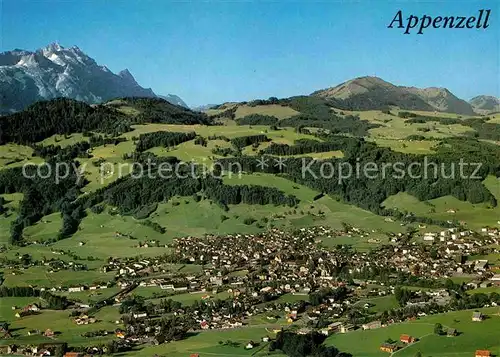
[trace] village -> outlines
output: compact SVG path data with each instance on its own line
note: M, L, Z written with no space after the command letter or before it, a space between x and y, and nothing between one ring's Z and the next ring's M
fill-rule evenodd
M121 316L115 330L98 330L87 333L85 337L114 336L122 348L144 344L158 345L176 336L180 338L189 331L239 329L254 325L257 319L270 332L261 338L268 341L284 328L300 334L318 333L327 336L359 330L371 330L446 311L474 307L474 303L466 307L456 306L451 277L470 277L469 281L458 288L465 290L500 286L500 271L491 268L487 259L470 260L465 258L499 253L500 230L487 228L478 233L457 228L423 234L399 233L390 236L390 242L367 251L358 251L342 245L330 249L323 245L324 240L343 235L370 235L352 226L341 232L320 226L290 232L273 229L261 234L209 235L202 238L186 237L176 239L169 247L170 254L150 258L110 258L101 268L102 272L114 272L115 278L112 282L67 286L37 287L41 291L67 295L71 304L71 319L75 325L93 325L99 322L94 315L102 306L113 306L120 310ZM380 313L371 312L370 298L397 296L399 307ZM381 341L380 350L391 354L417 340L407 333L397 341ZM117 292L94 303L84 303L71 295L88 291L93 294L111 288L119 288ZM42 308L34 303L23 307L11 307L18 319L41 312ZM139 298L143 288L157 289L155 303ZM175 301L175 297L184 295L199 296L193 305L185 305ZM174 264L198 267L188 272L168 270L168 266ZM58 333L48 329L28 332L52 338ZM485 306L500 306L500 297L490 296ZM484 316L474 312L471 321L481 321ZM412 292L400 289L399 285L413 286ZM452 336L456 333L450 329L442 333ZM25 345L26 353L37 353ZM7 328L3 333L12 337ZM245 347L251 349L253 345L249 342ZM166 319L172 323L159 323ZM93 346L101 352L103 347ZM51 268L55 265L51 264L43 264ZM65 263L69 268L75 264Z

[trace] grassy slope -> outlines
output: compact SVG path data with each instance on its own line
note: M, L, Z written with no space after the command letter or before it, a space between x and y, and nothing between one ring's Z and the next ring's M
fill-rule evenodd
M238 107L235 113L235 117L236 119L252 114L258 114L274 116L279 119L283 119L291 117L300 113L291 108L278 105L261 105L252 107L246 105L242 105Z
M437 315L421 318L416 321L393 325L380 329L364 331L360 330L345 334L337 334L330 337L327 341L341 350L351 353L355 356L371 357L389 355L379 350L379 346L387 339L399 340L400 334L409 334L422 340L394 354L396 356L414 356L420 350L423 356L446 357L473 356L476 349L490 349L495 356L500 352L500 340L497 335L500 327L499 309L483 309L490 317L481 323L471 323L472 311L463 311ZM438 322L444 326L456 328L461 334L457 337L449 338L445 336L437 336L433 334L433 326Z
M112 307L106 307L100 310L95 316L99 322L95 324L85 325L77 325L68 317L69 311L42 310L39 314L27 316L20 318L14 316L16 311L11 311L11 306L21 307L34 302L39 302L43 307L44 301L34 298L0 298L0 310L4 319L11 324L10 327L14 332L14 336L17 343L33 344L47 342L53 342L54 340L40 335L27 336L29 330L40 330L43 332L49 328L57 334L55 341L60 340L76 345L88 345L96 343L96 341L107 341L114 337L111 335L104 337L89 339L81 336L82 333L102 329L112 331L120 326L113 322L119 318L118 310ZM0 344L6 344L13 342L10 340L0 340Z
M500 218L500 206L492 208L485 204L473 204L461 201L451 196L446 196L424 202L420 201L414 197L404 192L401 192L396 195L389 197L384 201L383 206L390 208L397 208L408 211L420 216L427 216L442 220L454 220L465 221L470 228L477 229L487 226L496 226ZM500 203L500 181L496 178L490 175L484 182L485 185ZM454 213L449 210L454 210Z

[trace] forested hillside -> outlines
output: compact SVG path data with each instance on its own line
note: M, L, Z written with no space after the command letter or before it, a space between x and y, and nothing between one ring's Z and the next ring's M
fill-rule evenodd
M65 179L57 182L53 172L45 179L23 177L19 165L0 169L0 194L23 193L18 216L11 224L11 243L23 244L23 229L34 224L47 214L61 212L63 220L56 240L69 237L77 231L80 223L90 209L97 212L108 206L115 207L122 214L144 218L154 211L159 203L166 202L177 196L211 200L227 212L231 205L247 204L288 206L296 209L300 201L297 197L276 188L249 184L226 185L221 179L208 176L198 167L193 170L183 165L183 161L192 161L191 152L202 161L208 160L216 163L213 173L223 177L222 167L229 172L240 166L245 174L265 173L279 176L341 201L384 216L404 217L404 212L382 207L386 199L403 191L423 201L449 196L474 204L483 203L495 208L498 199L481 183L490 175L500 177L499 146L483 140L499 140L500 125L486 117L461 118L432 116L405 111L379 113L388 119L380 120L365 119L364 112L346 112L334 106L332 101L317 97L300 96L284 99L259 100L234 106L210 117L156 98L120 98L102 105L91 106L69 99L58 99L34 104L24 111L0 119L0 147L15 144L23 144L30 148L32 157L43 159L52 167L64 162L75 168ZM465 168L465 174L477 176L469 179L435 177L425 178L397 177L398 171L393 167L387 169L384 177L357 177L353 179L340 178L341 171L324 176L324 167L360 166L370 163L399 163L404 166L425 160L421 155L380 146L370 137L373 130L386 130L388 121L417 129L410 135L405 135L405 145L430 143L432 148L427 158L439 165L450 167L461 161L482 163L476 173L473 166ZM99 186L94 172L109 159L107 155L114 155L113 162L148 164L154 175L160 163L168 163L174 172L187 174L187 178L132 177L133 171L118 179ZM470 130L457 137L433 138L416 133L428 134L435 125L464 127ZM255 112L258 108L269 114L272 107L277 110L282 106L292 108L292 115L286 118ZM230 115L238 126L210 126L214 117ZM286 157L286 165L260 165L255 155L261 155L271 163L278 157ZM57 134L69 138L77 132L82 139L64 146L58 143ZM241 105L252 109L254 114L237 117ZM446 226L446 222L420 217L411 218ZM76 170L83 164L84 175L79 177ZM48 145L53 135L56 141ZM424 174L421 166L417 174ZM422 126L431 126L425 132ZM194 178L191 173L201 173Z

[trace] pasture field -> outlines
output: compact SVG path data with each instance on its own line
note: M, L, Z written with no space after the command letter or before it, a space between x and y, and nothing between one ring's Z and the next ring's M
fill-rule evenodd
M206 138L210 136L225 136L231 139L232 138L251 135L264 134L273 140L278 139L287 139L291 144L296 140L304 138L315 139L315 137L310 135L298 133L292 128L281 128L278 130L270 130L269 126L250 126L246 125L238 126L214 126L192 125L158 124L148 124L146 125L132 125L133 130L124 134L121 136L130 139L133 137L137 137L141 134L159 131L186 132L194 132L199 135Z
M309 212L317 215L315 217L309 214L290 219L293 226L300 227L314 225L326 225L338 229L342 228L342 222L344 222L366 230L395 231L402 230L398 223L392 222L386 222L384 218L354 206L337 201L327 195L314 201L314 197L320 193L281 177L275 175L254 173L249 175L243 174L240 179L236 174L231 178L224 178L224 182L228 184L249 184L260 185L277 188L288 194L294 195L301 200L298 208L295 212Z
M7 214L0 215L0 245L7 244L10 233L11 222L15 220L17 216L17 212L19 205L23 198L23 194L19 193L15 193L11 194L6 194L0 195L2 197L8 202L3 206L8 210Z
M490 118L489 122L494 123L499 123L500 125L500 114L496 113L498 114L491 115L489 116Z
M86 338L81 335L84 333L99 330L113 331L121 325L114 323L118 316L116 308L110 307L106 307L94 314L98 321L94 324L84 325L78 325L68 318L69 312L58 310L42 310L38 314L15 318L15 311L8 311L12 305L25 306L19 303L30 302L36 302L36 298L0 298L0 308L7 313L5 316L10 324L10 328L18 344L33 344L58 341L63 341L73 345L90 345L101 342L104 343L114 338L114 334L111 333L103 337ZM51 329L56 334L54 339L42 336L45 329ZM42 334L28 335L28 332L34 330L40 330ZM0 339L0 344L6 344L13 342L7 339L3 340Z
M59 146L63 148L81 142L85 141L89 141L89 138L85 136L81 133L75 133L67 135L61 135L57 134L45 139L38 143L39 144L46 146L50 145Z
M369 136L378 139L404 139L411 135L421 135L427 138L442 138L459 136L475 131L469 127L460 124L444 125L436 122L422 123L407 123L401 118L397 117L381 124L384 126L374 128L369 130L370 134Z
M373 140L377 146L383 147L387 147L395 151L404 153L419 154L432 154L439 141L424 140L420 140L386 139L378 138Z
M4 269L4 280L3 285L12 287L15 286L31 286L48 287L71 286L85 284L90 284L93 282L106 282L112 280L115 274L111 273L104 273L98 270L79 271L63 270L51 273L44 267L31 267L21 271L9 269Z
M285 119L301 113L289 107L274 104L272 105L261 105L253 106L243 105L239 105L235 113L235 118L237 119L248 115L255 114L267 115L274 116L279 119Z
M332 151L316 153L310 153L304 154L292 155L289 157L299 157L297 158L304 157L311 157L318 160L323 160L335 158L343 158L344 156L343 152L339 150L335 150L337 151Z
M27 241L34 242L42 242L55 237L58 233L62 226L62 218L60 212L58 212L46 216L41 220L33 225L26 228L23 233Z
M500 287L498 286L489 286L491 287L484 288L480 288L474 289L467 291L470 294L478 294L480 293L489 294L494 292L500 294Z
M385 114L377 110L369 110L367 111L344 111L345 114L359 115L360 119L368 121L381 126L369 130L369 137L376 139L404 139L411 135L421 135L427 138L442 138L462 135L473 130L469 127L460 124L444 125L437 122L419 123L407 123L405 119L397 116L397 111L393 110L391 111L394 115ZM456 118L456 114L440 113L436 113L435 117L451 117ZM422 112L422 115L432 116L432 113Z
M421 116L434 117L448 118L465 119L472 117L477 117L477 115L470 116L466 115L462 115L454 113L441 112L435 111L429 111L409 110L394 110L396 114L403 111L410 112Z
M400 334L408 334L419 339L419 341L394 353L393 356L414 357L419 350L423 356L444 357L451 357L474 356L474 352L479 349L486 349L491 351L494 356L500 354L500 340L499 336L500 324L499 308L489 308L481 310L489 317L482 322L476 323L471 321L472 311L470 310L441 314L420 318L414 321L403 323L366 331L359 330L345 334L335 334L327 339L327 343L335 346L342 351L350 353L356 356L371 357L390 355L379 350L380 345L389 338L399 341ZM450 337L433 335L434 323L441 323L445 329L454 327L460 334L455 337Z
M63 296L67 296L69 299L83 303L89 304L97 302L106 298L108 298L119 292L122 289L118 287L109 287L105 289L91 290L87 290L79 292L57 292L57 294ZM119 314L118 309L109 306L105 309L112 310L117 315L115 320L119 319L120 315Z
M215 160L222 157L221 155L216 155L212 153L212 150L218 147L224 148L231 147L231 144L222 140L209 140L206 146L196 145L193 140L191 141L185 142L178 145L174 148L155 147L146 151L151 152L159 156L174 156L184 162L191 162L193 161L199 164L205 164L210 168Z
M146 347L140 350L127 353L126 356L153 356L156 352L159 356L172 357L184 357L192 354L197 353L201 356L226 357L263 356L267 355L268 351L267 343L261 342L262 337L268 336L274 338L274 334L263 327L247 327L241 329L219 330L212 330L194 333L186 339L158 346ZM249 341L253 341L261 344L251 350L245 350L244 347ZM229 345L219 344L219 340L224 343L229 340L239 345L233 347ZM272 356L279 357L286 357L281 354L272 354Z
M77 158L85 177L90 182L83 188L83 192L92 192L111 183L120 177L130 173L132 166L123 159L124 155L135 151L135 144L133 139L143 134L159 131L190 132L194 131L199 135L206 138L210 136L224 136L230 139L232 138L251 135L264 134L272 141L268 143L263 143L259 150L272 142L293 145L296 140L303 139L315 139L311 135L296 133L291 127L273 131L266 126L216 126L186 125L154 124L134 125L133 130L122 135L127 140L116 145L109 144L97 147L91 149L92 158ZM212 150L218 147L225 148L233 146L228 142L220 139L208 140L207 146L196 145L193 140L182 143L173 148L156 147L147 150L159 156L174 156L185 162L195 162L206 165L210 169L214 161L222 156L213 154ZM341 157L341 152L331 152L306 155L318 158ZM68 145L77 142L78 134L72 134L68 140ZM243 149L244 154L252 154L256 152L250 146ZM16 149L12 155L16 154L21 149ZM96 163L101 160L101 168ZM33 159L43 162L39 157ZM58 145L63 141L58 141Z
M375 306L370 306L367 310L374 313L379 313L393 309L399 308L399 305L394 295L387 295L389 296L370 297L363 299L356 303L356 306L362 306L367 303Z
M500 206L492 207L484 203L477 204L461 201L454 197L450 196L446 196L423 202L412 196L406 193L401 192L388 198L384 201L383 206L389 208L397 208L404 211L412 212L419 216L427 216L435 219L464 221L470 229L479 229L486 226L497 226L500 216ZM500 201L500 181L492 175L482 182L496 198Z
M41 158L32 156L33 154L33 149L28 146L20 145L9 143L10 144L0 145L0 170L8 168L20 167L27 163L40 164L45 161Z
M27 146L19 145L10 143L0 146L0 168L11 167L17 163L22 162L32 157L33 149Z

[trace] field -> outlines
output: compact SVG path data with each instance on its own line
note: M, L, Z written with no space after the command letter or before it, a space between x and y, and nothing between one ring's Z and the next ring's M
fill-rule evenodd
M382 356L387 356L388 354L379 350L379 346L387 339L398 340L401 334L408 334L419 339L419 341L395 353L394 356L414 356L419 350L423 356L446 357L452 357L473 356L475 351L479 349L489 349L494 356L500 354L500 339L498 333L500 326L499 308L482 309L488 318L482 322L476 323L471 322L472 311L453 312L425 317L414 321L366 331L359 330L345 334L336 334L330 337L327 341L341 350L357 356L369 357ZM433 334L434 324L440 322L444 328L454 328L458 331L459 335L455 337L438 336Z
M2 197L8 202L4 206L9 210L7 216L0 217L0 245L8 243L8 239L10 232L10 226L11 222L15 219L17 215L16 212L18 208L20 202L23 198L23 194L19 193L15 193L13 194L6 194L0 195Z
M385 114L380 111L372 110L367 111L345 112L345 114L350 114L359 115L360 119L365 120L381 126L370 130L369 137L373 139L394 140L404 139L411 135L421 135L427 138L433 138L438 139L442 138L462 135L473 130L469 127L460 124L444 125L437 122L421 123L407 123L404 119L397 116L397 111L391 111L394 115ZM415 113L430 116L435 115L441 117L450 117L457 118L457 115L445 113L434 114L430 112Z
M23 166L26 163L43 163L43 159L36 157L32 157L33 151L32 147L14 144L7 144L5 145L0 145L0 170L7 168L11 168Z
M54 135L41 141L40 144L46 146L50 145L61 146L62 148L75 144L79 142L88 141L88 137L83 136L83 134L79 133L73 133L75 134L65 135Z
M434 151L434 149L438 143L438 141L423 140L414 140L392 139L387 139L377 138L372 140L377 144L377 146L390 148L395 151L406 153L419 154L432 154Z
M97 338L88 339L80 335L84 333L101 329L111 331L119 327L114 321L120 318L117 309L112 307L106 307L100 310L95 316L99 322L94 324L84 325L77 325L68 317L69 311L42 310L40 313L19 318L14 317L15 313L10 306L24 306L30 303L37 303L43 306L44 302L34 298L0 298L0 310L4 319L11 324L10 326L17 343L32 344L47 342L53 342L53 339L45 337L40 334L28 335L28 332L34 330L40 330L42 334L47 329L51 329L56 335L55 340L65 341L72 344L85 345L96 343ZM98 338L99 341L107 341L113 338L113 332L107 336ZM7 340L0 340L0 344L10 343Z
M468 202L461 201L451 196L446 196L424 202L420 201L414 197L404 192L401 192L396 195L389 197L384 201L383 206L390 208L397 208L405 211L412 212L419 216L427 216L435 219L464 221L471 229L478 229L488 226L497 226L500 216L500 207L490 207L486 204L472 204ZM483 183L498 200L500 199L500 186L497 178L490 176Z
M220 330L214 330L195 333L187 339L164 345L148 347L136 352L127 353L126 356L141 356L157 354L167 357L184 357L194 353L198 353L202 356L226 357L253 356L265 356L268 352L268 348L267 343L259 341L265 336L274 337L273 333L262 327L247 327L242 329ZM244 347L249 341L260 342L258 346L251 350L245 350ZM223 343L229 340L236 343L238 346L232 346L220 344L219 341ZM272 356L279 357L284 357L284 355L278 354L272 354Z
M242 105L238 107L235 113L235 118L237 119L248 115L255 114L267 115L274 116L279 119L283 119L291 117L300 113L291 108L279 105L262 105L254 106Z
M361 306L365 305L367 303L371 305L368 309L369 312L379 313L385 311L398 308L399 305L394 295L387 295L389 296L374 297L363 299L359 301L356 305Z
M308 214L299 215L295 214L289 217L291 224L298 227L314 225L327 225L338 229L342 227L342 222L354 225L363 229L384 231L391 230L398 231L402 228L396 223L386 222L383 218L372 213L353 206L339 202L328 196L325 196L314 201L314 197L318 195L318 192L281 177L267 174L253 174L251 175L241 175L241 177L234 175L230 178L224 178L224 182L230 184L248 184L263 185L277 188L288 194L294 195L301 200L297 212L301 211Z

